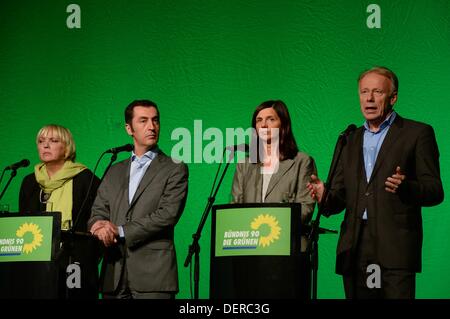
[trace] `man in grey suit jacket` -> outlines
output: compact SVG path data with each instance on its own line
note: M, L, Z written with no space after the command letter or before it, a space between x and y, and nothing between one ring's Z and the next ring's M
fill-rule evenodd
M337 251L336 272L343 275L346 298L414 298L416 273L421 271L422 227L421 207L437 205L442 202L444 196L439 167L439 153L433 129L429 125L402 118L392 110L397 99L398 79L392 71L383 67L375 67L361 74L358 81L361 110L366 120L365 124L348 137L332 184L329 189L329 196L325 204L325 215L334 214L346 210L340 233ZM321 202L325 186L315 175L308 186L312 197Z
M113 165L100 185L88 225L91 232L103 242L106 248L102 269L103 279L102 291L105 298L133 298L172 299L178 291L178 278L177 263L174 244L174 228L183 211L187 197L188 175L187 167L184 163L176 164L157 147L160 128L158 108L155 103L147 100L133 101L125 110L126 131L134 139L134 150L131 158Z

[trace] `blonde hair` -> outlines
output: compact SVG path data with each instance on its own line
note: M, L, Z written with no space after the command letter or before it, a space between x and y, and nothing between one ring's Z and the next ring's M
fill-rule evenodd
M373 73L383 76L389 79L391 83L391 93L389 94L393 94L394 92L398 92L399 82L398 78L395 73L391 70L385 67L381 66L376 66L363 72L359 75L358 80L358 85L362 79L363 78L368 74Z
M72 134L69 129L59 125L54 124L50 124L41 128L37 134L36 138L36 142L38 145L40 137L46 137L53 134L57 138L61 140L65 145L65 161L69 160L74 162L76 157L76 152L75 143Z

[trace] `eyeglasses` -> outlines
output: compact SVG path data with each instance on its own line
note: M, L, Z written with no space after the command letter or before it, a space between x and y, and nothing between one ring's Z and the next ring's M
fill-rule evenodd
M381 96L386 93L385 92L385 91L377 89L376 89L372 91L366 90L362 90L360 91L360 95L364 95L364 96L368 95L372 93L375 94L373 95L379 97Z

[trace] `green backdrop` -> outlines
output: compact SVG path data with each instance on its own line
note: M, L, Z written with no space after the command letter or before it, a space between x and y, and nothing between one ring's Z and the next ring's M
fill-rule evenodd
M350 123L362 124L357 91L356 78L361 71L374 65L384 65L393 69L400 78L399 100L395 108L402 116L429 123L434 127L440 149L442 177L447 194L450 162L448 135L450 88L450 0L379 1L381 28L368 28L367 20L374 22L367 8L373 1L297 0L189 0L181 1L167 0L115 1L57 0L25 1L1 0L0 5L0 82L1 136L0 163L3 167L27 157L34 165L39 161L34 140L38 129L48 123L58 123L71 129L76 140L78 160L92 169L102 151L131 141L124 130L123 110L131 100L146 98L156 101L160 107L162 132L159 146L168 153L176 142L171 140L171 132L178 127L193 129L194 120L203 120L203 128L249 127L253 110L260 102L270 99L283 99L290 109L295 135L300 148L315 158L320 176L326 177L337 136ZM449 202L445 200L440 206L423 209L424 235L423 273L418 275L417 298L450 298L450 277ZM180 298L189 298L189 269L182 266L208 196L217 164L190 163L189 195L185 212L176 228L176 240L180 278ZM320 241L319 298L343 298L342 279L333 273L337 235L323 235ZM210 224L209 218L201 238L201 275L200 298L208 298L209 272ZM32 166L20 170L2 201L15 211L21 179L32 171ZM72 13L65 9L74 1L81 9L81 28L67 28L66 20ZM228 203L234 166L231 167L215 203ZM322 220L322 227L337 229L343 218L343 214ZM97 172L100 177L107 164L106 158Z

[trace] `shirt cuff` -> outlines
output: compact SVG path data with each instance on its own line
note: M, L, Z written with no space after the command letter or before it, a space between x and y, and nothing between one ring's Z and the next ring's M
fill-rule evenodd
M118 226L119 237L121 238L125 238L123 227L124 226Z

